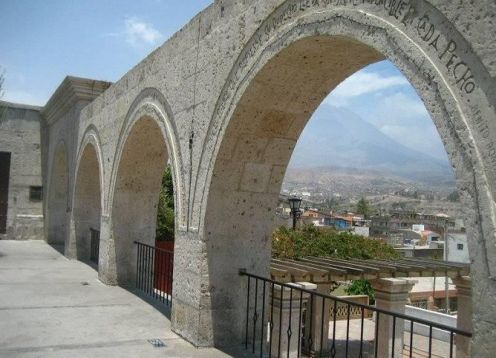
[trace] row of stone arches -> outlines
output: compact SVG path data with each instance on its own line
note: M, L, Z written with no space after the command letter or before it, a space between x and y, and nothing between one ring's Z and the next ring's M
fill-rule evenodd
M154 246L158 202L162 178L167 162L173 167L173 177L175 192L180 192L181 182L177 178L180 172L179 154L173 160L169 154L176 142L176 138L171 138L174 132L163 110L155 103L158 96L153 89L147 89L139 96L129 111L128 118L123 127L115 156L114 164L107 179L104 167L101 141L95 127L91 126L87 129L79 147L75 168L74 184L71 191L68 151L64 142L59 143L54 151L49 182L47 226L47 242L61 249L69 257L90 263L91 249L91 232L95 231L102 234L99 245L113 243L105 247L101 247L98 268L102 282L127 286L134 284L136 257L134 240ZM180 214L181 202L176 200L175 206ZM110 227L101 221L110 216ZM182 219L179 213L177 220Z
M494 229L494 169L481 152L486 144L478 130L476 111L483 112L491 130L493 117L489 75L481 63L473 57L466 59L465 66L472 68L479 86L460 86L459 74L448 61L470 50L455 30L440 35L435 45L425 41L424 29L441 16L431 5L420 8L432 17L426 17L416 12L405 12L404 25L393 19L394 15L371 4L330 7L329 3L286 1L263 20L222 82L222 92L207 101L216 103L208 125L200 128L206 132L204 142L197 142L186 129L178 136L171 111L159 91L145 88L131 106L117 142L114 158L110 171L101 174L100 225L106 249L101 252L106 267L102 278L105 282L125 284L133 280L132 240L150 242L153 232L158 189L165 164L169 158L173 166L179 250L175 265L173 326L176 331L199 346L222 345L237 340L242 334L242 305L243 285L237 276L240 267L266 277L270 260L269 234L272 227L270 212L275 206L286 168L296 141L313 112L327 94L349 75L369 64L388 57L413 84L432 116L454 166L467 217L474 271L481 280L477 283L475 302L488 304L474 306L474 315L480 318L486 315L481 307L489 306L496 288L488 279L495 268ZM98 198L86 196L87 189L96 186L96 179L82 177L76 181L72 213L75 228L86 228L95 220L83 209L98 202ZM64 227L62 197L57 188L49 198L51 234ZM65 187L64 175L52 174L52 186ZM89 167L96 168L89 158L96 156L90 149L80 148ZM200 158L192 158L191 146L200 146ZM53 168L64 168L64 159L56 160ZM189 167L186 174L182 159L189 155Z

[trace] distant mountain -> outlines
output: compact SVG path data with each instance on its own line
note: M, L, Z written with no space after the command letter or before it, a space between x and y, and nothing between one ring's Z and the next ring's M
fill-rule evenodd
M300 137L289 165L289 169L303 169L333 167L369 170L399 177L426 182L453 182L454 174L449 163L404 146L397 141L386 135L374 126L349 110L327 105L323 105L318 109Z

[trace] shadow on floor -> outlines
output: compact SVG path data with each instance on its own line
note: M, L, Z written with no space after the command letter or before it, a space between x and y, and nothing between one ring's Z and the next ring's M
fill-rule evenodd
M48 245L58 252L63 255L65 255L65 246L64 244L48 243Z
M149 295L144 292L133 287L128 287L120 286L124 289L143 300L145 302L149 304L166 317L170 320L171 318L171 307L172 309L171 303L167 304L167 301L164 302Z

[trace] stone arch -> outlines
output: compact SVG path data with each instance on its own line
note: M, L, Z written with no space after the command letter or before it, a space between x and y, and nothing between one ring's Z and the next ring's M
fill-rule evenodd
M114 162L109 200L109 212L111 216L112 228L112 238L115 256L115 269L116 283L123 285L134 284L136 253L133 242L138 241L154 246L155 242L155 232L157 213L157 207L163 174L168 161L170 161L173 171L174 192L176 213L175 226L180 229L184 224L182 191L183 185L181 177L182 170L180 157L177 153L177 140L175 129L170 120L168 107L159 92L150 88L140 94L131 107L121 133L118 147Z
M118 143L114 159L112 168L110 189L108 194L107 205L107 212L111 213L111 207L113 202L113 198L118 168L118 163L120 162L125 142L133 128L136 122L145 117L151 118L155 120L164 138L167 152L173 172L173 180L175 196L176 226L181 230L185 230L187 217L184 191L185 185L183 177L184 170L182 157L178 139L176 125L169 105L162 93L154 88L146 88L138 95L131 105L119 135Z
M66 145L64 141L60 141L53 152L50 168L49 187L48 185L47 196L48 200L47 205L47 242L52 245L61 246L65 245L67 234L67 221L68 201L69 179L68 154Z
M237 271L241 268L266 276L268 272L270 252L271 211L275 206L286 167L297 139L311 115L326 95L344 79L366 65L388 57L405 75L417 90L434 120L456 172L458 189L462 192L469 222L470 247L473 275L480 277L486 291L496 292L496 287L487 280L496 269L496 252L494 246L494 164L486 154L494 144L487 133L495 133L491 78L482 64L470 51L470 46L440 12L424 1L394 11L383 2L357 5L354 1L341 6L323 2L285 1L263 22L237 60L220 95L207 135L206 144L214 147L212 157L206 151L200 163L207 183L197 183L195 202L201 209L197 224L205 243L208 260L202 273L209 280L200 285L209 287L210 296L205 298L212 315L213 343L222 345L228 337L215 334L222 331L222 322L243 322L235 306L241 301ZM475 288L474 301L493 304ZM235 325L230 331L233 335L240 336L243 327ZM474 306L474 323L485 311ZM465 68L463 73L457 72L455 65ZM450 58L459 62L450 64Z
M86 130L81 143L76 163L75 182L71 223L71 241L68 255L87 262L90 258L90 244L91 230L100 231L104 195L102 193L104 173L103 170L101 148L100 143L96 129L92 126Z

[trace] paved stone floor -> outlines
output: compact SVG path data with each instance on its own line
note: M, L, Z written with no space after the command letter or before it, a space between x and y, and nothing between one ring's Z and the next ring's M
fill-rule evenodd
M364 319L364 342L363 347L364 357L373 357L374 347L375 323L370 319ZM360 349L361 319L354 319L350 321L349 338L350 336L349 348L350 356L357 356ZM414 334L413 341L414 353L413 357L424 357L428 356L428 352L429 338L416 334ZM338 355L340 354L344 355L346 344L346 321L338 321L336 327L336 343ZM432 340L432 357L449 357L449 343L435 339ZM410 339L410 333L405 331L404 336L404 344L408 346ZM409 357L409 345L405 350L405 356ZM329 337L332 338L332 328L330 327ZM330 346L333 341L329 341Z
M85 263L67 259L56 250L42 241L0 241L0 357L170 357L207 357L251 356L242 350L227 354L214 349L196 349L171 331L167 312L161 311L133 293L119 287L107 286L98 281L96 270ZM365 357L371 353L374 331L374 322L366 320L364 338ZM338 322L336 339L338 352L343 354L345 345L346 321ZM360 320L352 320L350 328L351 338L359 339L360 335ZM448 348L447 343L435 341L433 353L445 356ZM427 348L428 340L415 334L416 347ZM359 341L350 342L351 355L359 351ZM160 338L165 347L154 347L149 341ZM405 340L409 341L409 335L405 333Z
M109 287L98 281L96 270L81 262L68 260L49 245L40 241L28 241L21 242L0 240L0 357L227 357L228 355L213 349L198 350L171 332L169 319L155 308L132 293L118 287ZM155 348L148 340L160 339L166 347Z

